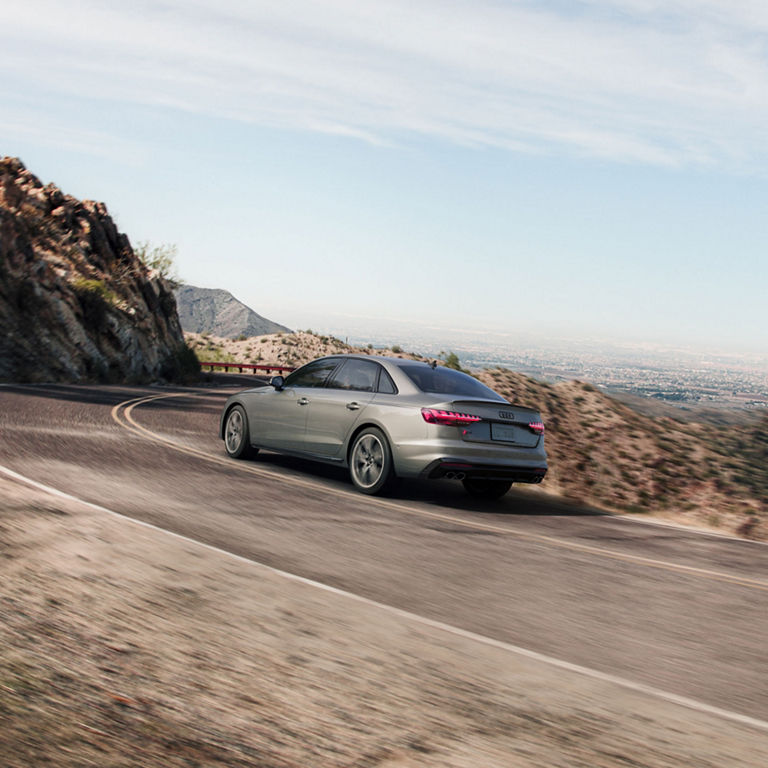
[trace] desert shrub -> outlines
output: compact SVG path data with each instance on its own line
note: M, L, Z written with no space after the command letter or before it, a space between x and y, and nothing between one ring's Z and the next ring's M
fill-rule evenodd
M233 354L224 351L223 347L215 347L210 353L206 354L206 362L237 362Z
M398 345L394 343L391 347L391 351L394 353L401 353L403 352L402 348Z
M72 282L72 289L79 302L86 324L93 327L98 327L104 324L108 308L115 305L118 297L108 288L103 280L79 278Z
M80 295L83 294L97 295L106 302L112 304L116 301L116 296L106 285L105 281L96 279L78 278L72 282L72 287L76 294Z
M175 261L178 252L177 245L163 243L157 246L153 246L147 241L140 241L133 251L146 267L158 273L160 277L166 280L176 288L181 282L176 272Z

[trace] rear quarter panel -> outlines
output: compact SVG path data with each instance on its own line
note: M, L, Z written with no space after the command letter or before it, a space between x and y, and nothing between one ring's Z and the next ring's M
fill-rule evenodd
M407 396L382 394L378 393L369 404L347 439L347 453L353 437L367 425L375 426L382 430L387 438L392 450L396 473L401 474L400 458L403 453L407 453L410 446L421 443L427 438L427 425L421 416L421 399Z

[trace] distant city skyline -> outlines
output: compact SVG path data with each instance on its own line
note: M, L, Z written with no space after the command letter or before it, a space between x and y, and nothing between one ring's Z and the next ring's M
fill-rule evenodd
M460 346L468 340L476 340L480 343L507 343L511 346L539 344L551 349L600 345L617 349L646 349L671 353L675 352L740 358L744 356L759 361L768 368L768 347L744 342L728 344L705 339L694 341L677 338L664 334L657 336L644 332L617 334L609 331L579 332L567 328L553 329L510 328L499 325L489 325L450 323L443 325L428 320L419 322L406 318L384 318L373 315L357 315L308 312L300 309L286 312L276 305L270 308L275 312L265 311L264 305L258 312L273 321L273 314L283 317L284 323L294 330L309 330L361 342L375 341L380 344L396 343L415 338L429 339L435 344L441 344L449 348Z
M487 329L481 333L459 328L443 328L427 325L416 327L400 320L387 327L379 327L376 319L339 316L309 328L299 323L297 329L336 337L353 345L367 346L386 355L394 347L430 358L445 358L451 353L456 354L462 367L478 370L500 366L548 382L579 380L589 382L615 395L627 394L688 408L698 406L739 411L744 409L762 413L768 408L768 350L752 351L676 345L668 342L654 342L623 339L551 337Z
M19 156L32 172L77 197L103 200L131 242L176 243L180 276L193 285L227 289L259 313L286 325L316 326L341 315L396 326L398 319L420 328L493 330L562 339L632 340L738 351L768 349L768 130L768 5L736 0L576 0L572 3L474 0L375 3L363 0L271 3L205 0L123 3L112 0L32 0L6 7L0 33L0 153Z

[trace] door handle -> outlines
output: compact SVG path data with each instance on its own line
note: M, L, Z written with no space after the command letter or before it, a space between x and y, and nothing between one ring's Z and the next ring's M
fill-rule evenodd
M297 400L297 404L300 405L306 405L310 403L309 399L305 397L302 397Z
M351 402L346 404L346 408L353 411L356 410L360 409L360 405L356 402Z

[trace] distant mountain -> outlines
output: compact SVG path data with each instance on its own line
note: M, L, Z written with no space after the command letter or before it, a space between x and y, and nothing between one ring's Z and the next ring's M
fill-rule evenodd
M182 328L185 332L208 333L221 337L233 338L243 335L247 337L282 332L291 333L290 329L263 317L238 300L226 290L202 288L188 285L181 285L175 291L178 313Z

